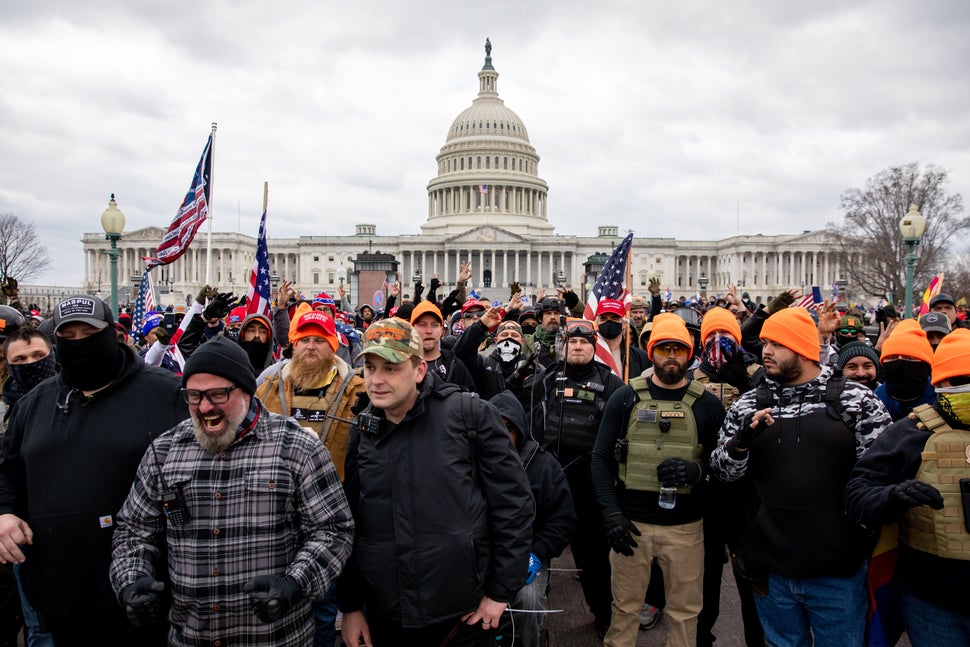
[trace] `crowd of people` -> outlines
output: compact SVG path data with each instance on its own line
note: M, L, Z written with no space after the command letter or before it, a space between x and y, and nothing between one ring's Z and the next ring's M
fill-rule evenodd
M970 645L970 325L950 295L938 294L923 317L900 319L891 307L865 312L838 302L797 306L795 289L757 305L733 287L712 299L664 301L658 281L628 302L601 297L588 315L583 297L567 287L526 298L516 282L501 302L484 301L469 290L470 266L465 264L448 294L436 275L407 294L394 282L381 309L351 303L346 292L303 294L291 281L280 284L268 313L248 312L245 298L205 285L190 305L133 318L92 295L66 297L47 318L21 307L14 282L2 286L12 305L1 306L3 432L0 460L0 647L17 645L21 630L29 647L83 645L337 645L358 645L541 646L547 642L551 563L569 547L595 631L608 647L631 647L664 616L669 646L713 645L725 565L736 582L746 645L893 645L905 630L912 645Z

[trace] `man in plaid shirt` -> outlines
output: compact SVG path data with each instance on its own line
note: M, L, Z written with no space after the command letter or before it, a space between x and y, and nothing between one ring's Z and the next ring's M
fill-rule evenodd
M143 625L160 621L167 598L171 597L169 645L312 645L314 625L310 602L324 593L342 569L353 543L353 520L329 453L318 438L289 418L268 412L254 395L256 383L245 351L227 339L215 338L202 345L187 361L181 383L191 417L159 437L142 459L133 487L118 517L110 574L113 587L132 624Z

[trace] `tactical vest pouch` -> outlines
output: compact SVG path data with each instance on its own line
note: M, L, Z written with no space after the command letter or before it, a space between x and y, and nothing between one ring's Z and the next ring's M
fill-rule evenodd
M904 522L900 526L900 539L904 544L916 549L948 559L970 560L970 480L966 476L970 470L970 431L952 429L930 405L920 405L909 415L918 419L920 427L933 432L923 449L921 465L915 477L937 488L943 497L944 505L942 510L937 511L925 506L918 506L907 511Z
M682 401L652 400L646 378L637 377L630 382L640 398L631 412L627 432L627 453L626 462L619 465L618 478L630 489L655 492L659 492L661 486L657 477L657 466L666 459L676 457L692 461L701 458L702 447L697 440L696 422L691 407L694 401L704 393L704 386L692 380L689 385ZM678 493L689 493L692 489L689 484L678 488Z

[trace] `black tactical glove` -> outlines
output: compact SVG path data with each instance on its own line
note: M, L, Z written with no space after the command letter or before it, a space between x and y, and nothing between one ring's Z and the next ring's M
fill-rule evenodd
M786 290L773 298L768 306L768 310L770 314L773 314L789 307L794 301L794 295Z
M629 557L634 555L633 549L637 546L636 542L633 538L633 534L640 536L640 532L633 523L620 513L615 513L609 516L605 522L606 531L608 542L614 551Z
M232 298L233 293L217 293L203 311L202 316L207 321L214 319L221 319L227 316L232 309L234 305Z
M750 389L750 380L748 373L743 351L738 347L725 364L718 371L716 377L721 381L733 386L743 393Z
M438 278L435 277L430 280L430 291L435 292L441 287L442 283Z
M696 483L701 479L702 473L701 465L695 461L689 461L682 458L669 458L661 462L657 467L657 473L658 479L664 487L678 487Z
M215 298L218 294L217 289L206 284L199 292L196 297L196 302L202 306L206 306L206 301Z
M935 510L941 510L944 506L944 501L940 492L930 484L917 480L911 479L894 486L891 491L891 495L894 501L905 508L911 508L926 505Z
M414 285L414 300L416 301L421 298L424 291L424 285L419 279Z
M261 575L248 582L244 585L243 590L249 594L251 607L259 619L265 623L272 623L283 617L302 597L302 593L296 581L291 576L279 576Z
M149 576L143 576L124 588L121 593L121 599L129 622L136 627L147 627L159 621L162 615L162 603L161 594L165 589L165 584Z
M157 341L164 345L169 345L172 337L172 333L168 329L163 326L158 326L154 331Z
M755 440L768 426L763 417L753 429L751 426L755 414L752 412L745 417L735 434L734 439L734 447L739 450L747 450Z

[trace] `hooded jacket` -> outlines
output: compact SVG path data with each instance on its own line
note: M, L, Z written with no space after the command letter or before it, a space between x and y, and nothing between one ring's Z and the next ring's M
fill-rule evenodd
M168 370L147 366L129 347L119 343L124 355L119 377L108 387L88 397L64 383L61 374L40 384L19 400L5 433L0 458L0 514L12 513L27 521L34 533L33 543L24 548L26 558L21 571L25 593L38 612L56 615L116 607L117 603L108 579L114 518L128 494L139 463L151 440L188 417L188 409L180 394L179 378Z
M244 319L240 328L240 338L238 342L250 356L250 360L253 365L254 370L254 374L258 375L275 361L273 356L274 336L272 323L268 317L260 313L251 313ZM243 342L241 338L248 324L256 320L266 327L268 332L267 339L264 345L265 350L255 348L255 342Z
M559 556L571 540L577 525L577 520L568 484L563 471L557 460L538 445L529 432L529 427L521 402L509 391L503 391L488 400L515 429L518 437L515 446L528 476L535 504L536 513L532 531L532 542L530 552L536 555L543 564L548 565L551 559Z

